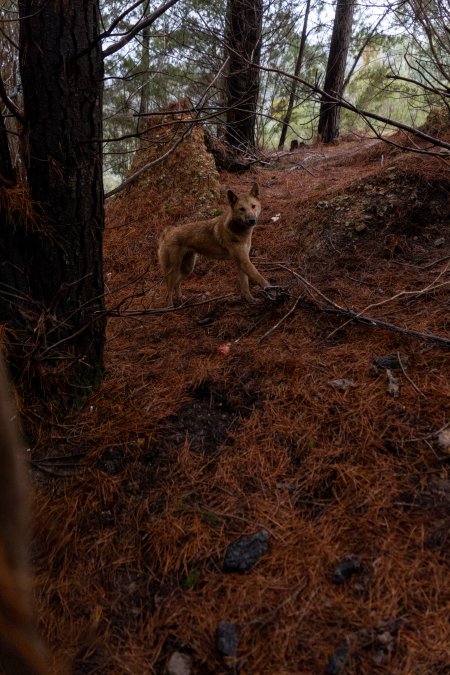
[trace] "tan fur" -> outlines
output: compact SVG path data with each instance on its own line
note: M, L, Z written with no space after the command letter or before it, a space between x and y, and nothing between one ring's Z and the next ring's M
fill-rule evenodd
M249 279L263 288L271 286L250 262L249 255L253 230L261 210L261 204L259 200L259 186L255 183L247 195L238 196L229 189L228 194L229 205L227 211L219 217L209 220L196 221L168 229L163 234L160 240L158 254L162 270L164 274L168 291L167 298L168 306L181 303L180 283L193 272L198 254L214 259L232 260L237 268L242 296L249 302L256 302L249 289Z

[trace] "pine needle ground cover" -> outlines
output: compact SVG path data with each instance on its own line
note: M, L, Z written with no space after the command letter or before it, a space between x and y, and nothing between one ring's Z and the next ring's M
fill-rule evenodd
M174 178L167 193L141 180L108 204L105 270L109 305L107 371L103 386L61 427L44 428L32 455L35 470L35 587L40 626L53 650L72 664L74 673L119 674L164 673L175 656L194 674L238 673L275 675L323 673L425 675L448 673L450 594L448 566L450 423L449 293L450 275L449 167L442 160L389 151L381 143L348 141L332 148L303 148L288 161L256 169L250 175L220 175L221 197L210 208L223 208L227 188L244 192L258 180L264 208L254 235L252 259L265 276L290 292L282 303L247 306L239 297L236 271L225 262L201 261L183 288L187 305L173 312L154 312L164 306L164 291L156 257L157 241L164 227L196 217L198 205L184 190L177 191L177 174L190 159L181 153L170 166ZM225 565L230 545L255 534L260 552L245 571ZM398 331L358 319L366 317L395 326Z

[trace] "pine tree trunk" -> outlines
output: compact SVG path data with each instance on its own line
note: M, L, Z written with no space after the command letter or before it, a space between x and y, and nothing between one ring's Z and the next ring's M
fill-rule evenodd
M351 38L355 0L337 0L336 11L334 21L324 86L324 91L330 95L338 97L342 96L347 58ZM324 97L321 103L318 130L319 137L323 143L328 143L339 136L340 118L340 107Z
M15 172L12 165L11 157L8 140L8 136L4 116L0 112L0 186L5 185L7 186L15 183Z
M262 20L263 7L262 0L229 0L226 34L227 53L229 57L228 75L226 81L226 97L227 111L225 140L234 148L240 150L251 150L255 148L256 115L260 81L259 70L254 64L259 65L261 48Z
M0 272L0 319L12 328L16 337L12 364L25 396L32 402L37 397L56 398L65 405L81 400L102 377L105 333L102 262L102 243L104 220L101 152L103 65L98 25L98 0L73 0L69 3L44 0L20 0L20 64L23 89L26 140L28 149L27 177L31 196L37 206L35 224L10 223L0 235L0 251L3 262Z

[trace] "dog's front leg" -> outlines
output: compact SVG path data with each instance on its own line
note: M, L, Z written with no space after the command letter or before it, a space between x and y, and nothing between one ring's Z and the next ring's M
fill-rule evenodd
M256 268L247 257L240 255L236 260L238 268L241 290L243 297L249 302L255 302L256 300L250 292L249 287L249 277L255 283L259 285L262 289L270 286L269 282L260 274Z
M240 283L240 287L242 296L248 301L246 302L253 303L258 302L256 298L251 294L249 286L249 280L248 275L239 268L238 269L239 279Z

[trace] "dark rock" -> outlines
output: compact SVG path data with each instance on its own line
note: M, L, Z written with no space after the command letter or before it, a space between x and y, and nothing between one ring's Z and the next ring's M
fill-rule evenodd
M337 648L335 652L329 657L326 669L326 675L342 675L345 673L345 669L349 662L349 657L348 646L346 642L342 642Z
M244 535L229 545L225 553L223 568L223 572L244 572L248 570L267 552L269 536L266 531L262 530L258 532L250 535Z
M360 557L355 555L347 557L340 563L335 567L332 578L335 584L342 584L351 576L356 573L360 573L362 570L362 562Z
M381 370L386 369L401 369L401 364L399 360L398 355L384 355L373 358L373 364L376 368ZM409 360L407 356L402 356L401 360L404 366L406 366Z
M230 657L236 657L239 639L239 630L238 626L227 621L221 621L217 627L216 636L216 645L218 650L223 656Z

